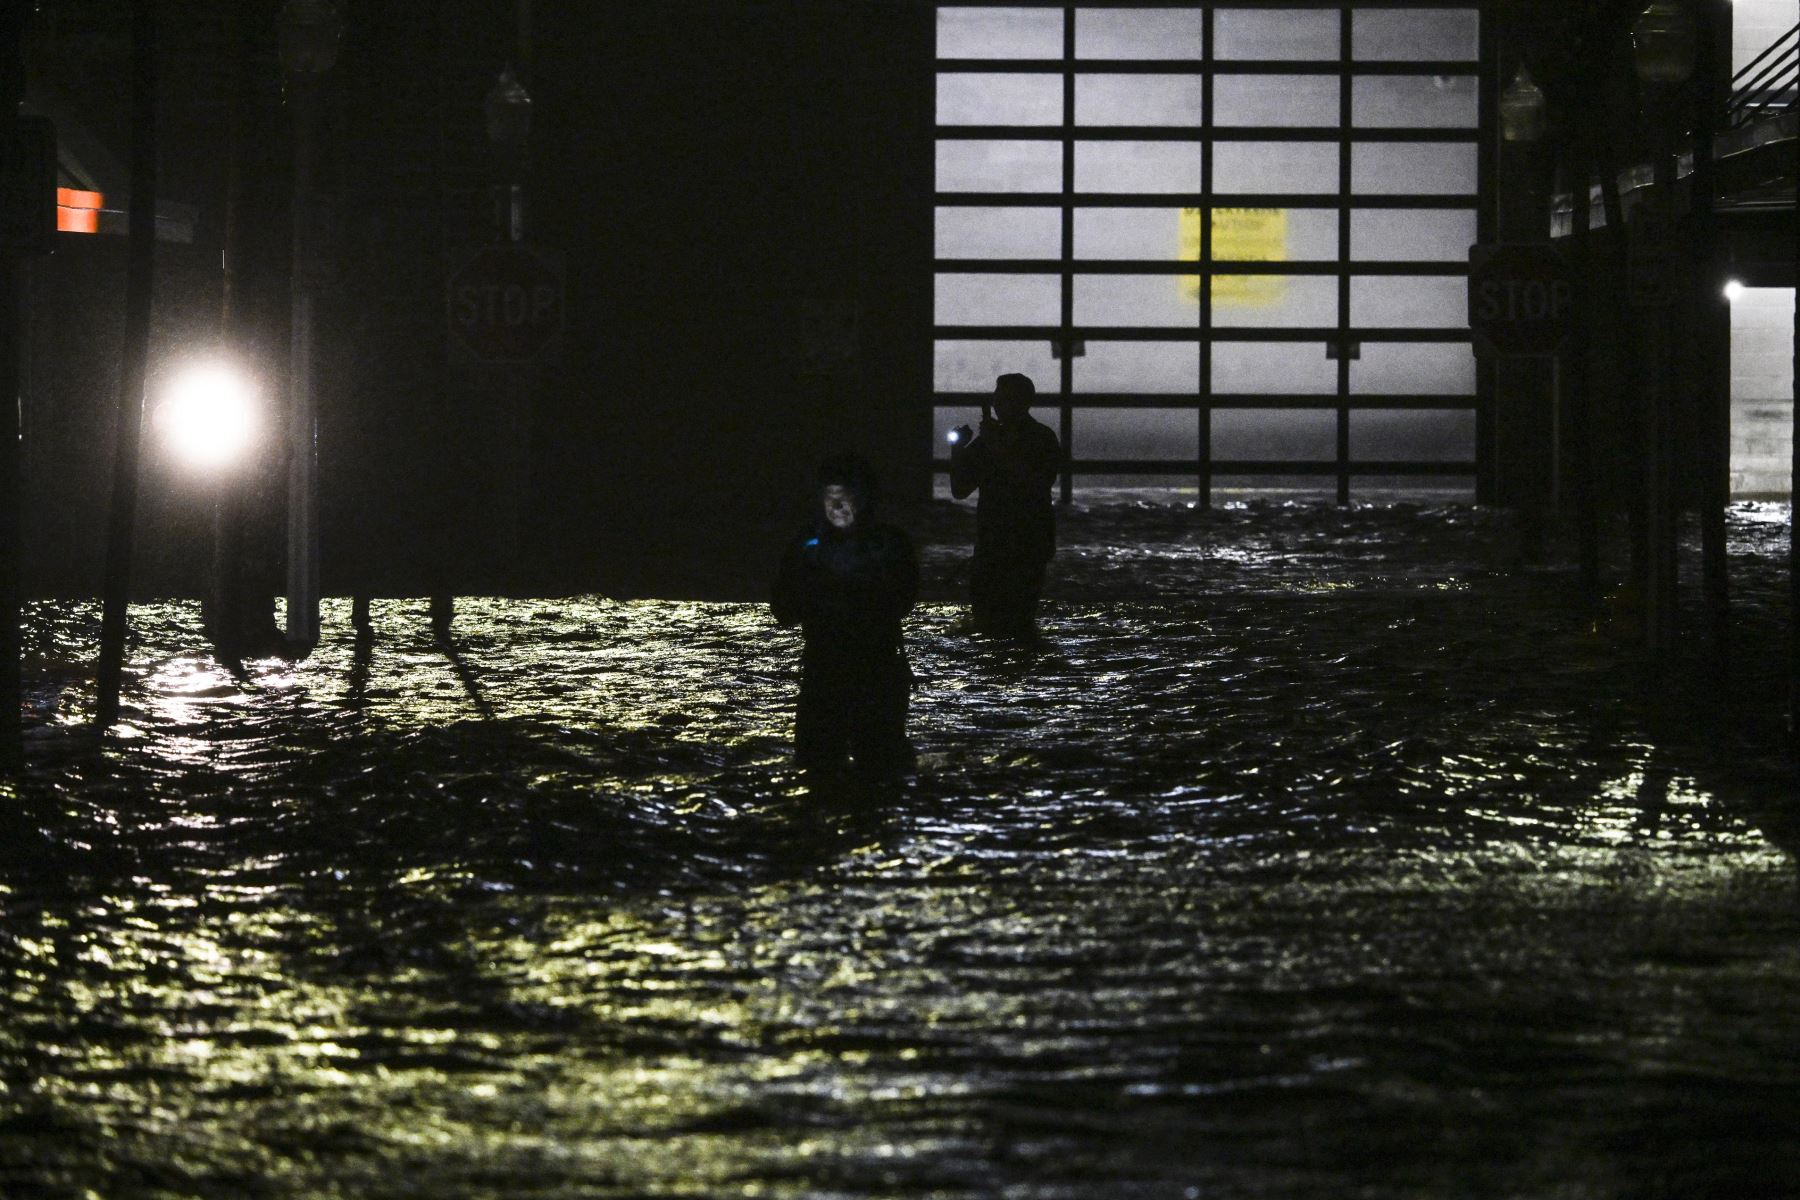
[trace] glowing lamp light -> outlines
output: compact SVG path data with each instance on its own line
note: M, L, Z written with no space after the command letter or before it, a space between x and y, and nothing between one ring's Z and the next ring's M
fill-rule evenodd
M163 392L157 415L158 427L174 454L189 466L205 471L222 471L242 460L256 441L258 430L257 391L242 370L224 361L207 361L187 367L169 381Z
M1725 298L1730 302L1735 302L1742 297L1745 287L1739 280L1730 280L1725 283L1722 290Z

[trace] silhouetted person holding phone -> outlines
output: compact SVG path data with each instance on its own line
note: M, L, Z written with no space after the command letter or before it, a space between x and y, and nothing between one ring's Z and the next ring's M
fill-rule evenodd
M976 536L970 581L970 598L974 627L982 633L1023 639L1033 635L1036 606L1047 565L1054 552L1055 536L1051 490L1061 469L1064 452L1054 432L1028 415L1036 390L1027 375L1012 373L997 378L991 414L985 404L979 434L960 426L953 441L950 472L952 495L959 500L979 491Z
M827 458L818 472L818 510L814 527L795 540L781 562L772 597L773 615L781 626L799 625L804 639L801 682L795 729L795 758L806 768L835 767L852 758L860 770L886 774L909 768L914 757L904 729L913 678L904 652L901 621L916 600L918 563L910 540L899 528L873 521L874 487L870 468L854 455Z

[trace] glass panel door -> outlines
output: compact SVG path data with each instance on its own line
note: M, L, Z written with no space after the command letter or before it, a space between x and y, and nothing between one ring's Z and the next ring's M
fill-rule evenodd
M1462 303L1468 246L1477 239L1484 174L1479 148L1488 137L1480 9L1473 5L1373 8L1344 3L1262 9L1224 4L1013 5L939 5L936 360L938 468L948 468L940 433L974 413L1002 372L1027 373L1071 457L1063 497L1119 477L1165 479L1211 498L1215 480L1316 480L1347 501L1358 478L1472 487L1482 406Z

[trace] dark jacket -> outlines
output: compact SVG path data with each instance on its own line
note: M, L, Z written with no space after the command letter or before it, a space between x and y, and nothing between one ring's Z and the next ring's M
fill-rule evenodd
M800 625L805 639L804 661L844 666L890 664L902 646L901 621L915 603L918 581L917 561L910 540L900 529L886 524L863 523L843 534L827 525L792 542L783 557L773 591L772 610L779 625Z
M1042 561L1050 559L1056 545L1051 491L1063 464L1063 450L1054 432L1028 415L975 438L952 458L950 475L953 495L960 500L978 489L976 554Z

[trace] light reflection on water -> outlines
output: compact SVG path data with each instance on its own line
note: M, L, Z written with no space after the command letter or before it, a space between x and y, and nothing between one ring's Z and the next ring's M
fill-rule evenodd
M0 910L0 1193L26 1195L837 1195L1058 1196L1773 1195L1800 1173L1792 1131L1800 1117L1800 928L1790 834L1761 818L1790 782L1670 733L1640 701L1631 660L1543 580L1493 574L1496 533L1455 509L1436 522L1362 511L1325 522L1279 510L1190 518L1121 508L1078 517L1043 648L1024 652L970 642L941 598L912 620L920 776L889 791L799 779L786 764L797 643L755 605L587 599L461 602L456 663L430 645L424 601L377 602L378 641L359 652L341 602L326 605L327 641L304 664L251 663L242 688L203 657L191 605L143 606L129 719L141 734L97 755L71 726L38 737L39 765L10 811ZM37 612L38 660L79 660L93 613ZM955 560L939 540L925 554L935 596L949 595ZM73 722L92 704L77 682L41 703ZM1743 604L1780 590L1774 575L1744 581ZM1211 541L1244 553L1156 552Z

